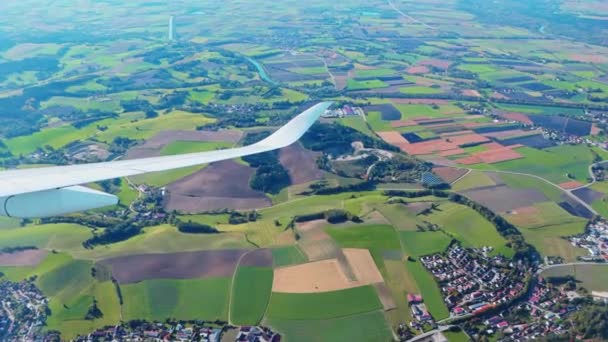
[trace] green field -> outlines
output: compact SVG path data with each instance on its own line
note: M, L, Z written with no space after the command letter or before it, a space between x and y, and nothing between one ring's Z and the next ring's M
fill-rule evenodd
M403 245L405 252L409 255L416 257L431 254L444 252L447 248L452 240L449 236L442 232L433 232L401 231L399 235Z
M544 271L542 274L543 277L557 277L574 276L576 280L580 282L579 285L585 288L589 291L608 291L608 265L589 265L571 265L554 267Z
M427 87L419 86L413 86L409 87L406 87L400 88L400 92L406 94L416 94L425 95L434 94L438 94L442 93L442 90L438 88Z
M123 320L142 319L163 321L167 318L213 320L228 320L228 302L230 294L231 278L208 278L206 279L190 279L186 280L166 279L147 280L134 284L121 285L121 290L124 298L123 313Z
M382 312L378 311L360 314L337 318L317 320L292 320L273 318L267 320L267 323L278 331L286 336L286 341L291 342L311 342L334 341L358 341L365 342L392 341L392 336L391 331L384 318Z
M372 80L360 81L352 79L348 79L347 86L348 90L365 90L370 89L383 88L388 86L388 84L382 81L378 80Z
M507 186L517 189L536 189L540 191L549 199L556 202L561 202L564 191L548 183L531 176L520 175L501 173L499 175L501 180L503 180Z
M49 224L45 225L30 225L25 227L5 228L0 230L0 247L33 246L40 248L53 249L61 251L65 250L69 251L78 250L84 250L81 244L85 240L92 237L91 229L86 227L74 224Z
M325 231L337 242L340 247L347 248L361 248L369 250L375 262L379 269L383 269L382 256L384 251L402 250L397 233L393 227L386 225L365 225L363 226L358 226L334 228L329 228Z
M316 320L336 318L379 310L382 306L377 296L375 289L371 286L364 286L337 291L318 293L305 294L287 293L272 293L267 313L267 318L271 320L276 319L299 320Z
M446 202L439 205L438 209L428 215L422 216L422 219L438 225L451 234L458 240L462 242L464 247L473 247L478 248L486 246L494 247L493 254L502 254L509 258L513 256L513 250L506 246L507 241L499 234L493 224L488 221L474 210L466 206L450 202Z
M351 116L343 118L342 118L338 120L342 125L353 128L367 135L371 136L375 136L375 133L371 130L370 129L366 123L361 117L357 116Z
M572 246L569 241L565 240L563 237L576 235L584 232L586 222L576 222L531 229L519 228L526 241L534 246L542 256L560 256L564 258L566 262L575 262L577 256L583 256L588 254L588 250Z
M422 223L416 216L408 211L406 207L402 204L384 204L376 207L379 212L388 220L391 225L397 229L402 230L416 230L418 224Z
M287 246L285 247L278 247L272 249L273 262L275 267L279 267L292 265L304 263L308 261L304 253L296 246Z
M395 71L391 69L385 68L381 68L379 69L373 69L357 70L356 73L356 77L362 78L366 78L384 76L391 75L395 73Z
M397 234L392 226L385 225L365 225L361 226L341 227L332 228L332 227L326 229L327 233L343 247L372 249L375 250L393 250L401 248Z
M264 315L271 295L273 276L273 271L271 268L253 267L248 267L240 266L236 272L235 278L233 286L230 313L230 321L235 324L244 325L254 325L259 323Z
M593 161L594 156L591 152L591 149L583 145L561 145L542 150L526 147L518 148L517 151L524 156L524 158L487 165L482 163L480 166L474 165L471 167L475 168L492 169L518 172L536 175L555 183L567 182L573 180L566 175L569 174L574 179L587 184L588 172L588 167Z
M430 314L434 317L435 320L440 320L448 317L449 313L437 284L433 277L422 265L420 261L414 262L406 262L406 267L409 273L411 273L417 284L419 290Z
M80 334L85 334L96 328L118 323L120 311L118 300L113 284L109 282L97 282L91 275L91 269L93 265L90 261L72 259L69 255L61 253L52 253L36 267L0 267L0 271L4 273L7 278L16 281L36 276L36 284L49 299L49 306L51 313L47 321L48 329L60 330L64 338L73 338ZM102 318L89 321L84 319L87 312L95 297L98 301L100 310L105 314Z

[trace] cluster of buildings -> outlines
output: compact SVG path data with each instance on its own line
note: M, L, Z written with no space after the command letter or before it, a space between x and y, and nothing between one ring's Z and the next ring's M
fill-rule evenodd
M340 108L330 109L326 110L322 115L323 118L341 118L351 116L358 116L365 117L365 111L360 107L354 107L349 105L345 105Z
M579 257L579 260L593 262L604 262L608 261L608 222L602 220L589 224L584 234L568 238L572 245L578 247L586 249L590 255Z
M236 341L241 342L281 342L281 335L277 333L266 327L252 326L242 326L239 330Z
M470 249L466 249L454 243L447 251L445 255L437 254L421 257L421 261L425 268L437 279L445 302L450 312L451 317L458 317L481 314L513 300L522 295L525 289L524 279L526 270L521 270L503 257L487 257L485 252Z
M108 326L94 331L85 336L80 336L75 339L76 342L103 341L129 340L134 341L185 341L220 342L223 329L195 325L187 327L180 323L169 324L163 323L151 323L140 321L134 321L129 323L115 326Z
M422 296L418 294L408 294L407 299L412 315L413 320L410 323L410 327L417 330L423 332L425 325L435 326L435 322L433 318L430 314L426 306L423 302Z
M48 313L48 303L47 299L35 285L32 280L18 282L6 281L0 281L0 340L4 341L17 340L34 340L40 333L45 324Z
M495 335L502 336L498 341L519 341L539 339L551 336L562 336L568 333L568 327L565 319L571 313L579 309L578 305L571 303L572 300L579 297L575 292L552 287L540 277L530 291L526 301L511 307L496 315L488 317L482 322L484 335ZM470 336L474 336L480 332L469 331Z
M266 327L250 326L241 326L236 334L232 334L232 338L227 336L225 327L214 326L210 327L205 326L201 321L200 324L185 325L180 323L151 323L143 321L134 321L115 326L110 326L98 329L85 336L80 336L74 341L79 342L102 341L121 341L125 340L132 341L184 341L217 342L224 341L247 342L281 342L281 335Z

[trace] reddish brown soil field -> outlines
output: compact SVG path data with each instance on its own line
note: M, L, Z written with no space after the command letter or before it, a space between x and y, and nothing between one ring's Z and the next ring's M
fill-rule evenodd
M447 183L450 184L464 175L467 171L463 169L459 169L450 167L436 167L432 169L433 173L434 173Z
M593 125L592 123L592 126L590 134L593 135L599 135L601 133L601 129L594 123Z
M467 157L454 160L455 163L466 165L472 165L481 163L482 161L478 158L474 156L471 156Z
M583 186L584 184L577 181L571 181L569 182L560 183L559 185L560 187L567 190L577 188Z
M476 153L468 157L456 160L459 164L469 165L481 163L485 163L489 164L522 158L523 156L509 147L504 147L500 148L497 148L486 151Z
M164 254L148 254L124 256L103 260L100 263L111 267L113 277L121 284L138 282L149 279L186 279L210 277L225 277L233 275L239 259L247 250L214 250L212 251L204 251Z
M459 146L477 143L489 142L489 139L483 136L473 133L475 134L469 134L458 136L454 136L449 138L449 139L452 143L457 145Z
M404 127L415 126L419 124L415 121L411 120L398 120L396 121L391 121L390 123L391 127L397 128Z
M476 153L478 154L474 155L481 159L484 163L488 163L488 164L517 159L523 158L523 156L510 148L504 148L502 149L497 149Z
M511 130L495 132L484 133L484 136L499 139L505 139L512 138L520 136L530 135L534 133L536 131L529 131L518 129L514 129L516 130Z
M280 162L285 168L288 171L292 184L300 184L310 182L322 178L323 174L322 170L319 169L316 162L317 158L321 155L321 153L310 151L303 148L300 144L296 143L280 150L279 157Z
M470 97L481 97L481 94L476 90L470 89L466 89L462 91L462 95Z
M424 74L430 72L429 68L428 68L424 66L414 66L407 69L406 72L410 74Z
M518 208L530 206L536 203L548 201L547 197L539 191L535 189L514 189L503 185L492 186L475 189L461 192L465 195L475 201L487 207L495 212L502 213L510 212Z
M31 250L27 250L10 253L0 253L0 266L13 266L17 267L24 266L35 266L39 264L45 258L48 253L48 251L40 249Z
M521 113L503 113L505 114L500 114L500 116L506 119L520 122L526 125L533 125L533 123L531 119L526 115Z
M448 150L440 152L439 155L445 157L457 155L466 153L465 152L465 150L461 148L455 148L457 149Z
M239 264L239 266L264 267L272 267L273 263L272 254L270 249L258 249L248 253L244 255Z
M197 172L167 186L167 195L165 201L165 209L170 211L175 210L186 212L200 212L224 208L244 210L271 206L271 201L261 192L253 190L249 187L249 180L253 173L254 169L231 160L212 164Z
M401 133L391 131L389 132L378 132L378 135L385 141L390 144L400 147L403 145L409 145L408 141L400 134Z
M192 131L170 130L160 132L156 135L141 145L136 146L132 148L127 152L126 159L142 158L149 157L159 156L163 147L172 142L177 141L198 141L221 142L228 142L235 143L239 141L242 136L242 132L237 130L203 131Z
M525 215L535 215L540 214L540 212L537 207L532 206L529 206L525 207L517 208L511 211L511 214L515 214L520 215L518 214Z
M492 98L499 99L509 99L508 97L500 93L496 92L494 92L491 96Z
M451 64L452 64L450 61L437 59L426 59L428 60L423 60L418 63L418 65L432 66L439 69L448 69Z
M570 54L570 59L575 61L587 63L593 63L597 64L608 63L608 57L601 55L574 54Z
M457 136L467 134L473 134L474 132L470 130L462 130L464 131L449 132L440 134L440 137L445 138L447 138L453 136Z
M490 142L482 145L483 146L488 150L493 150L505 148L504 146L498 143L494 142Z

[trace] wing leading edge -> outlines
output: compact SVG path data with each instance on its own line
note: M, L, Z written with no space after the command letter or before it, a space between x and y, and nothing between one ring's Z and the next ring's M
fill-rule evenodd
M0 197L7 197L24 194L62 188L110 179L137 175L145 173L169 170L214 162L279 149L290 145L298 140L333 102L320 102L301 113L268 137L252 145L229 149L179 155L86 164L6 171L0 172Z

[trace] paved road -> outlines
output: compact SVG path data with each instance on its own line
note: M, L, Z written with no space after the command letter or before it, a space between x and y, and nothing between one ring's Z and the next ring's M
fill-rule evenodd
M427 28L434 30L438 29L437 28L429 25L405 13L396 7L391 1L392 0L387 0L387 2L393 9L394 10L407 19L422 25Z
M409 340L406 341L408 342L412 342L420 340L431 336L436 333L443 332L450 329L453 326L449 325L445 325L447 326L439 326L439 328L416 336L413 338Z

